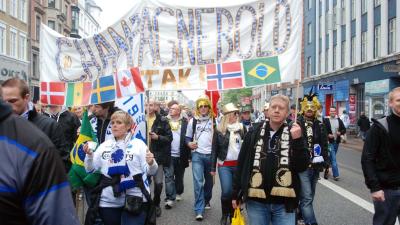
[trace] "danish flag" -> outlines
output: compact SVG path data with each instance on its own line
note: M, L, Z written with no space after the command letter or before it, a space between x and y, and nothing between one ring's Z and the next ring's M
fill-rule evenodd
M41 82L41 95L40 93L42 103L52 105L64 105L65 99L65 92L66 88L64 82Z

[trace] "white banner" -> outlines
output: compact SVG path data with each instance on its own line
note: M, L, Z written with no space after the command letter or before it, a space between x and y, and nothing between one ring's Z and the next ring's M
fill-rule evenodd
M134 134L133 136L142 140L147 144L146 138L147 136L146 127L145 112L144 95L142 92L141 94L137 94L133 96L120 98L115 101L115 106L124 111L128 112L131 116L134 122Z
M47 27L43 25L41 35L41 82L54 82L58 81L71 82L92 81L99 77L111 74L119 70L138 66L141 71L158 70L157 76L152 76L151 85L147 73L141 73L143 83L150 89L194 89L205 89L206 85L202 72L205 65L233 61L240 61L258 58L277 57L279 64L279 68L275 68L281 76L280 82L288 82L300 77L301 62L302 12L302 1L294 0L275 0L249 1L245 4L207 8L201 7L201 3L195 3L191 6L180 7L155 0L142 0L137 2L130 11L116 23L100 33L88 38L78 39L64 37ZM186 71L182 72L182 78L179 70L186 70L192 68L189 76L185 78ZM260 75L268 77L270 73L260 70Z

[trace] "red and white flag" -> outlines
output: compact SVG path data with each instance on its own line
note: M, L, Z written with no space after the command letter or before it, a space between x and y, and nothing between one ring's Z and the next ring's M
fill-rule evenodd
M243 86L242 72L241 61L235 62L230 62L219 64L210 64L206 65L207 79L208 86L207 90L213 91L214 90L222 90L238 88L242 88Z
M40 93L42 103L52 105L64 105L65 99L65 92L66 88L64 82L41 82L41 95Z
M144 87L141 78L139 68L135 67L136 68L131 68L128 70L122 70L117 72L116 77L116 88L117 98L120 98L126 96L131 96L138 93L144 92Z

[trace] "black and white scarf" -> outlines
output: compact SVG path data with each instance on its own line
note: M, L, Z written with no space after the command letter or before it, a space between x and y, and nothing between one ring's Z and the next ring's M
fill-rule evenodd
M313 133L314 135L314 129L318 129L316 128L314 128L314 124L313 121L307 120L306 119L305 124L307 139L307 144L311 161L314 164L321 163L325 161L321 155L322 151L320 144L316 143L314 145L314 138Z
M277 164L274 165L274 177L273 186L270 195L274 196L289 197L296 197L295 191L293 187L292 173L290 169L289 151L290 147L289 145L290 139L289 126L286 124L284 124L275 135L279 135L276 138L274 148L269 150L276 154L277 158ZM253 168L251 174L250 186L248 192L248 196L251 197L261 198L265 199L267 195L266 195L264 187L266 182L263 178L262 169L264 167L263 163L266 163L266 160L261 160L262 157L268 157L264 150L265 142L264 137L267 131L269 137L269 132L266 128L268 121L264 121L260 131L258 140L255 146L255 157L253 163ZM282 130L282 133L278 132Z

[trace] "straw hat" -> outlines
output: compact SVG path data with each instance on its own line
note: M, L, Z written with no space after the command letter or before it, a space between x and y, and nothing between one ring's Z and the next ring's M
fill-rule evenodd
M239 110L233 103L229 103L225 105L224 104L223 111L222 109L224 115L225 115L232 112L238 112Z

